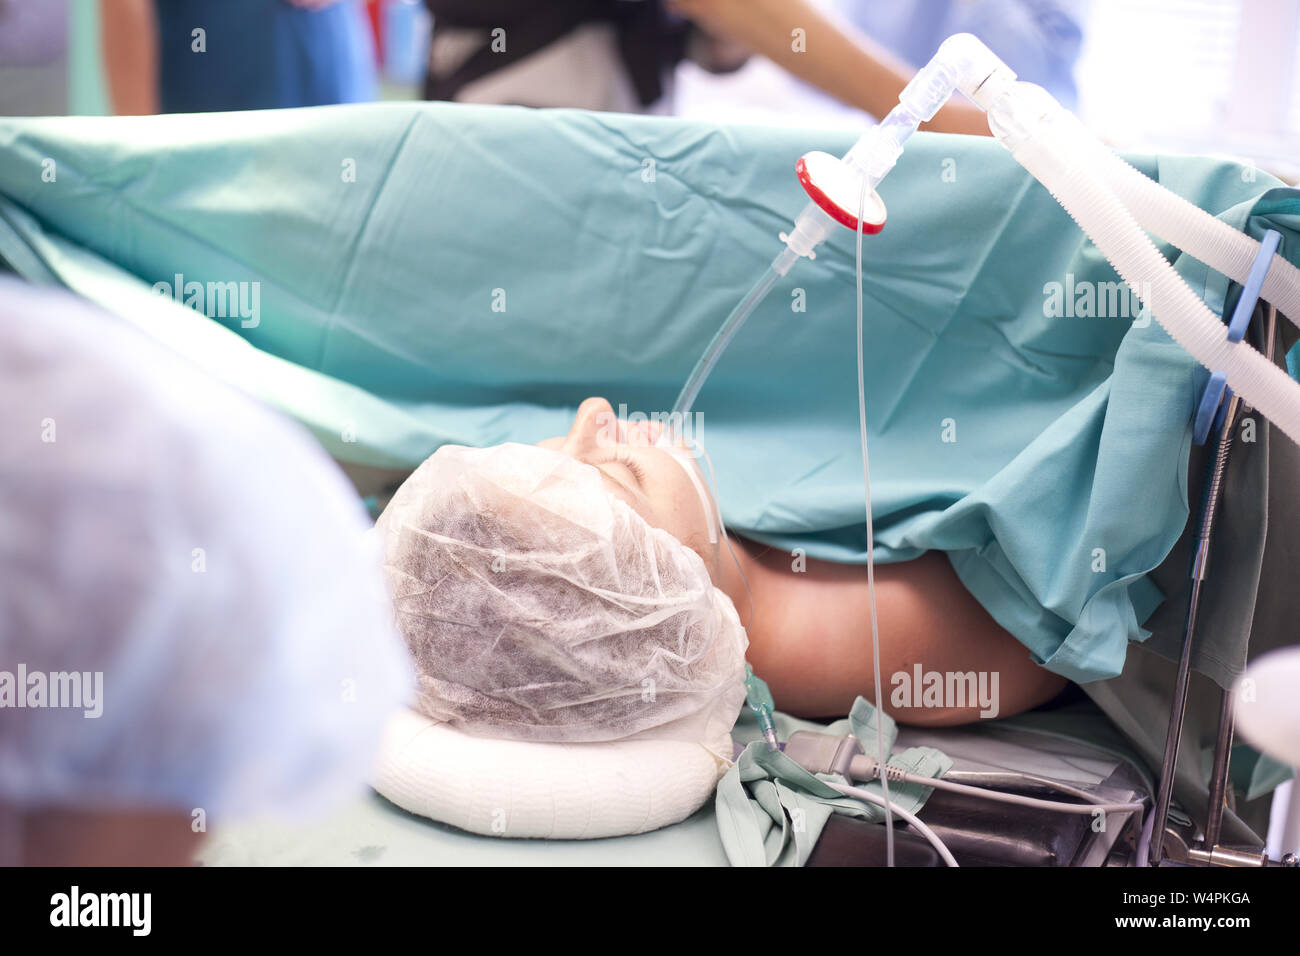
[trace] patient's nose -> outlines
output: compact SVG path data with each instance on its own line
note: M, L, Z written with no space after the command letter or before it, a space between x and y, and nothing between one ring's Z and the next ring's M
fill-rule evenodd
M560 450L576 458L619 443L619 424L610 403L602 398L593 397L586 400L580 405L571 428Z

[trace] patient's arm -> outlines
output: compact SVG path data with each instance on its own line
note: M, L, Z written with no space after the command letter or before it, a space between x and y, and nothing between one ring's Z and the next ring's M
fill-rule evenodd
M793 571L790 553L735 539L753 595L752 617L743 594L735 602L747 626L751 643L748 657L757 674L768 682L779 708L801 717L822 717L846 714L858 694L875 698L866 568L808 560L805 571ZM885 709L904 723L927 725L957 724L979 719L981 706L897 708L890 703L895 674L906 673L910 682L919 663L923 672L997 673L997 716L1008 716L1041 704L1061 692L1067 681L1033 663L1026 648L998 625L961 584L945 555L932 551L910 562L876 566L875 572Z
M158 29L152 0L101 0L102 48L113 111L118 115L143 115L157 113L159 108L158 87Z
M713 33L744 45L765 56L794 75L844 102L882 119L897 103L899 95L920 64L910 64L808 0L672 0L671 7ZM990 135L987 119L981 110L958 93L924 128L932 131ZM796 29L806 41L806 47L791 43Z

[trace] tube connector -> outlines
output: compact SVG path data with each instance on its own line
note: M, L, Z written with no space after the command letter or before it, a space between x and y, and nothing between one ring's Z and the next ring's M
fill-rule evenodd
M800 179L813 201L803 209L789 234L780 234L786 247L771 266L778 275L785 276L799 257L815 258L815 248L829 237L836 223L871 234L880 231L885 221L884 203L874 192L900 158L905 144L920 124L931 119L958 88L984 108L1005 98L1008 90L1016 85L1016 74L972 34L956 34L945 40L929 63L917 72L901 93L899 103L875 126L864 133L838 164L818 151L804 155L796 169ZM861 209L864 184L867 198L865 208Z
M1063 121L1068 115L1062 106L1042 87L1026 82L1013 82L1002 88L988 107L988 119L990 130L998 141L1014 153L1020 145L1038 133L1043 123Z
M987 110L989 101L996 92L1015 80L1018 76L978 38L968 33L959 33L951 36L942 43L931 61L931 65L941 64L952 78L952 89L958 89L973 100L981 108Z
M745 683L747 704L755 714L764 738L770 750L775 751L781 750L774 720L775 704L767 684L755 675L751 666L746 662L746 678Z
M899 103L908 114L915 118L917 124L930 121L950 97L957 84L956 73L937 57L918 71L899 94Z
M791 231L787 233L781 233L779 237L786 245L795 258L802 256L815 259L815 250L831 233L838 225L832 218L813 202L809 202L798 216ZM785 275L794 259L782 254L772 266L781 275Z
M861 171L867 176L870 188L874 189L895 165L903 150L903 143L917 123L913 121L911 129L905 129L905 123L897 123L887 127L883 122L864 133L844 157L843 161ZM886 119L893 119L900 108L896 108Z

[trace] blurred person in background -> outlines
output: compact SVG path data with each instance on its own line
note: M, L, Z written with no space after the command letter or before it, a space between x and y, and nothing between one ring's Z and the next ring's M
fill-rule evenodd
M666 111L672 68L690 53L708 70L725 70L743 65L748 52L738 48L726 49L692 29L689 22L673 14L662 0L554 0L544 4L525 0L425 0L434 22L424 94L426 99L549 107L569 107L622 112Z
M1027 64L1025 77L1064 93L1062 101L1074 102L1072 69L1083 36L1074 3L1064 0L1000 0L988 3L947 0L856 4L837 12L833 3L787 0L563 0L539 5L515 0L425 0L435 20L424 96L429 99L626 111L668 112L671 107L671 71L688 57L712 72L727 72L743 65L747 50L762 54L793 75L843 102L880 118L895 104L903 87L949 33L970 30L1014 64ZM926 128L946 132L988 133L982 112L958 96ZM868 30L860 33L843 14L850 14Z
M317 813L362 794L385 720L414 693L409 654L394 630L378 555L362 505L335 464L304 429L214 379L126 322L68 294L0 278L0 623L0 865L177 865L189 862L207 829L234 821Z
M1086 0L898 0L884 4L875 0L671 0L671 7L714 34L727 37L764 55L792 75L844 104L862 110L879 120L897 104L900 92L917 70L928 62L946 37L964 31L978 36L1024 80L1042 85L1071 109L1077 100L1074 72L1082 46ZM988 127L983 112L958 93L924 129L988 135ZM791 43L795 30L803 30L801 44Z
M805 0L563 0L538 5L519 0L425 0L434 20L425 98L478 103L502 103L540 107L569 107L626 112L671 112L671 81L674 67L687 57L711 72L730 72L743 65L750 50L764 55L797 76L848 102L865 86L880 91L872 106L896 97L910 75L905 64ZM980 133L978 111L968 103L954 103L940 112L929 128ZM803 44L794 42L794 30L805 30Z
M122 116L166 112L201 112L295 107L374 100L377 89L373 36L359 0L101 0L104 62L114 111Z
M12 116L41 115L59 115L67 112L68 96L67 68L68 23L67 0L0 0L0 115Z
M928 62L944 39L956 33L973 33L1016 72L1019 79L1042 86L1068 109L1077 107L1078 93L1075 72L1082 49L1089 0L911 0L883 3L873 0L829 0L836 10L862 32L908 62L913 70Z

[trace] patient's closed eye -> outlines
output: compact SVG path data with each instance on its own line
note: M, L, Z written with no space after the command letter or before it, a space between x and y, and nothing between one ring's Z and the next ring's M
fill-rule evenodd
M597 466L614 463L622 466L630 472L635 479L638 486L644 485L646 475L644 470L640 465L623 455L616 455L590 463L595 466Z

